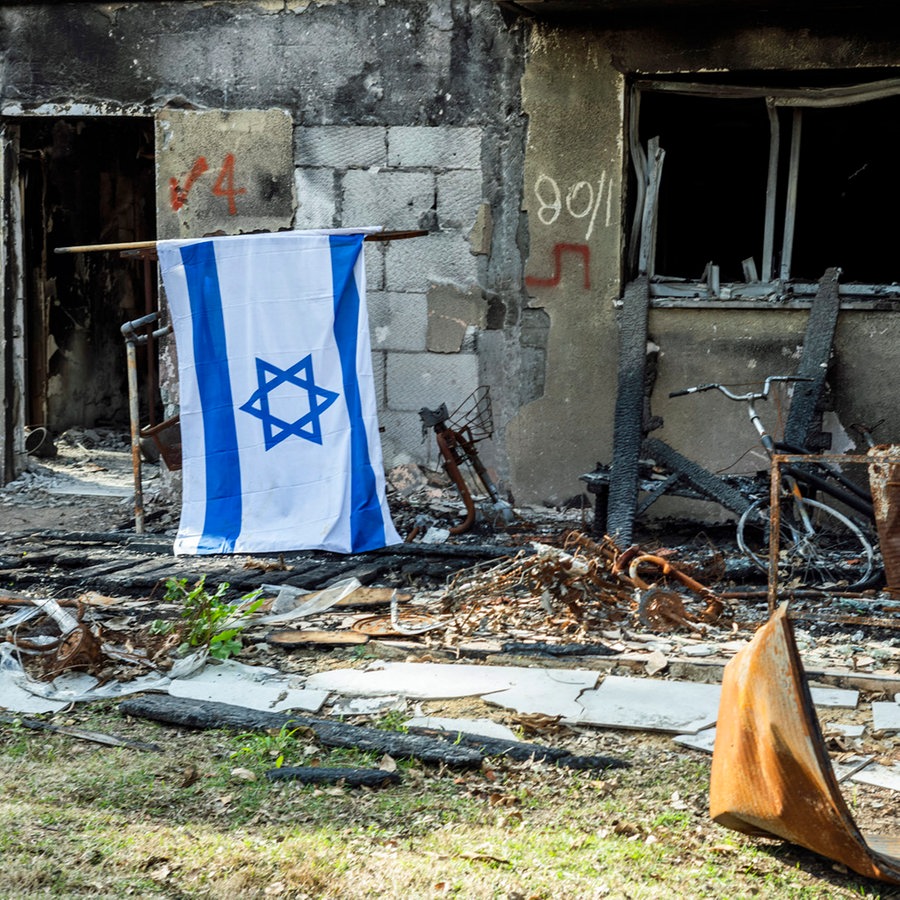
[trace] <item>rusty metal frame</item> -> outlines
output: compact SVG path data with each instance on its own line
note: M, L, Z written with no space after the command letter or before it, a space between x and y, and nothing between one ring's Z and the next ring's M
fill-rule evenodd
M780 506L782 478L781 465L813 462L871 464L873 457L863 454L776 454L771 457L770 468L770 524L768 586L768 609L770 617L775 614L778 598L778 563L780 547Z

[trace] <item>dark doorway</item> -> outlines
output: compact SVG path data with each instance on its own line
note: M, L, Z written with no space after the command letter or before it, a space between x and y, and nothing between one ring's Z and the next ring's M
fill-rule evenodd
M26 425L43 425L56 434L73 426L127 428L129 419L125 347L120 332L121 324L155 308L155 277L148 278L144 261L123 258L120 251L56 254L55 248L152 240L155 236L154 132L150 118L33 118L20 122L20 169L22 193L25 285Z

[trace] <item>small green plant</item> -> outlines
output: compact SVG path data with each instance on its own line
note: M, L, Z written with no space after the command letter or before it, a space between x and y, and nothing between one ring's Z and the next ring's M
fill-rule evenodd
M409 716L407 712L403 709L389 709L382 714L374 724L374 727L383 730L406 733L409 730L405 723Z
M181 616L184 621L181 631L183 639L178 651L184 653L194 649L207 648L210 656L219 659L226 659L238 653L242 646L240 634L249 623L249 618L262 606L261 588L246 594L236 603L227 602L224 597L230 586L227 582L220 584L213 594L205 588L205 575L190 589L186 579L169 579L166 584L167 589L165 599L170 602L182 602L184 606Z
M298 741L294 734L301 729L295 728L289 728L285 725L279 730L263 734L257 733L245 733L238 735L237 739L244 742L240 748L231 754L231 759L239 759L243 757L249 757L248 762L257 762L268 767L280 768L284 763L285 758L297 753Z

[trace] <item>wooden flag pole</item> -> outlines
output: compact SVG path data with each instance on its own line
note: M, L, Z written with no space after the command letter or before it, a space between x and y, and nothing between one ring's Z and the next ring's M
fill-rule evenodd
M158 241L145 241L59 247L54 249L54 253L58 254L106 251L121 251L155 249ZM386 231L367 234L364 240L368 242L399 240L424 236L428 234L428 230L402 230L400 231Z

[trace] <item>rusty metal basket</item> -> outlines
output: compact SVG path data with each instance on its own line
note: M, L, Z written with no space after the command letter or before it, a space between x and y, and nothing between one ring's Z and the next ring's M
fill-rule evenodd
M467 433L470 440L474 442L491 437L493 432L492 407L489 386L480 386L471 393L455 411L450 414L447 421L450 428L458 432Z

